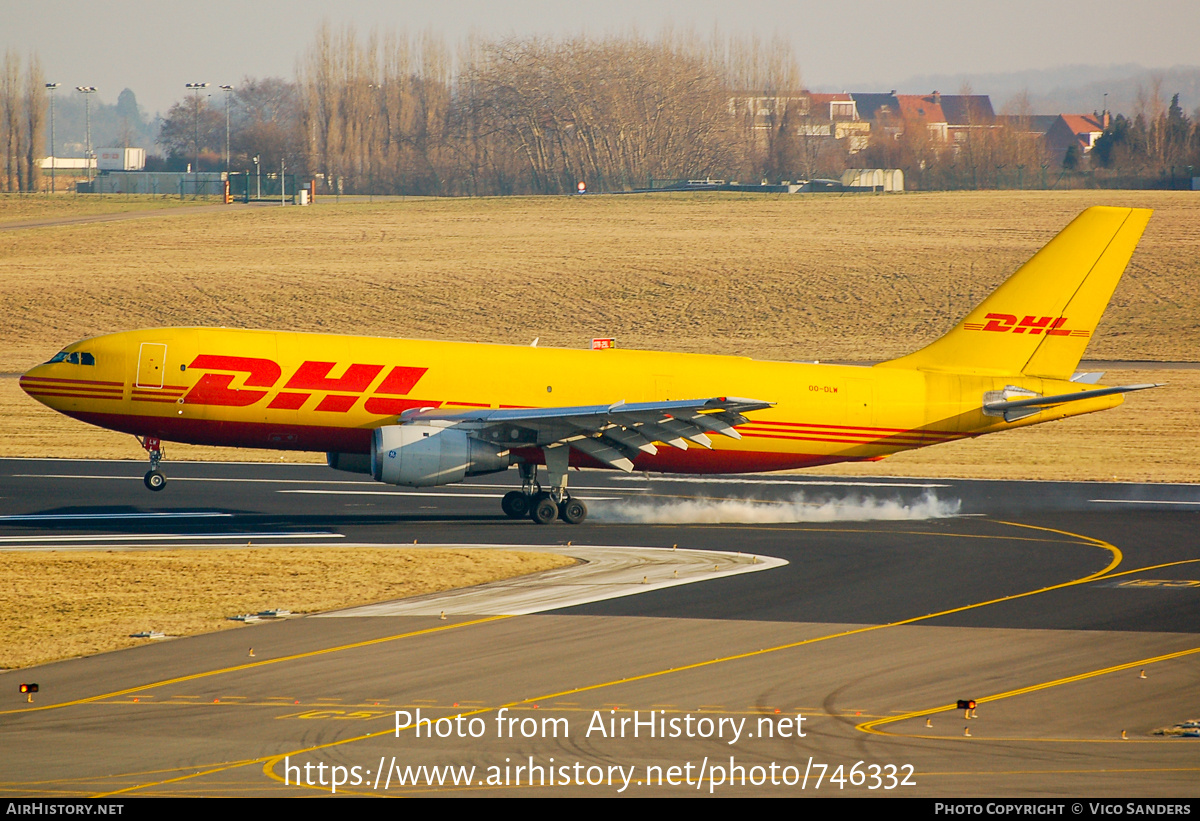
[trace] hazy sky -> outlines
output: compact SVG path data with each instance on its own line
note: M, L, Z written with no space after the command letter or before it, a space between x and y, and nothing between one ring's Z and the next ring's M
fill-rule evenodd
M928 0L921 2L771 0L616 0L579 4L556 0L346 0L336 3L313 0L212 0L186 3L175 0L88 0L0 0L0 47L40 55L48 81L97 87L101 101L113 104L122 88L131 87L149 114L165 110L184 95L186 82L236 83L244 76L293 76L295 64L321 22L353 24L359 31L432 31L453 42L473 30L485 36L568 33L656 32L666 24L707 34L717 27L724 32L784 36L794 44L806 85L887 91L905 78L919 74L1001 72L1079 64L1139 63L1149 68L1200 64L1200 0L985 0Z

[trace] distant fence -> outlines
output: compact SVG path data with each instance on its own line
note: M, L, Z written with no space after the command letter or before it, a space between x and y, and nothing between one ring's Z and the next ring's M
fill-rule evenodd
M89 187L87 183L79 183L79 193L118 194L142 194L187 197L223 196L226 176L223 172L188 173L184 172L105 172L94 178Z
M273 200L278 201L282 195L290 202L295 203L299 189L306 185L311 185L311 181L294 174L281 176L277 173L257 175L242 172L229 174L230 194L235 201Z
M1169 190L1192 190L1192 175L1194 169L1190 167L1167 168L1156 174L1122 174L1099 170L1077 171L1067 171L1051 176L1050 188L1089 189Z

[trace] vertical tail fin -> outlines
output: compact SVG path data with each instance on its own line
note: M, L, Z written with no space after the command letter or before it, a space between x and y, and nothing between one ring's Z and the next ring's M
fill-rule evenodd
M931 371L996 375L1026 375L1067 380L1080 360L1152 214L1150 209L1090 207L1080 215L1010 277L946 335L913 354L879 364L883 366Z

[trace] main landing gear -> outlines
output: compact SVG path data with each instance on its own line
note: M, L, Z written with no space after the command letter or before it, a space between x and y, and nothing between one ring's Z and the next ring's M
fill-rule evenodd
M137 440L149 455L150 469L144 476L144 484L149 490L157 492L162 490L167 482L164 474L158 470L158 466L163 456L162 442L159 438L146 436Z
M567 465L569 450L566 445L544 448L551 489L544 491L537 479L537 465L520 463L518 467L522 482L522 489L509 492L502 499L502 509L509 518L522 518L527 516L539 524L548 524L558 519L571 524L579 524L587 518L587 508L583 501L570 496L567 490Z

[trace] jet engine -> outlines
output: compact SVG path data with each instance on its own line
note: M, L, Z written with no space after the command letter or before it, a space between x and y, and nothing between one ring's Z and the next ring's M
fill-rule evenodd
M448 484L460 481L466 477L506 470L510 464L509 451L470 436L464 430L432 424L413 424L382 426L372 433L371 472L375 480L391 484L419 487Z

